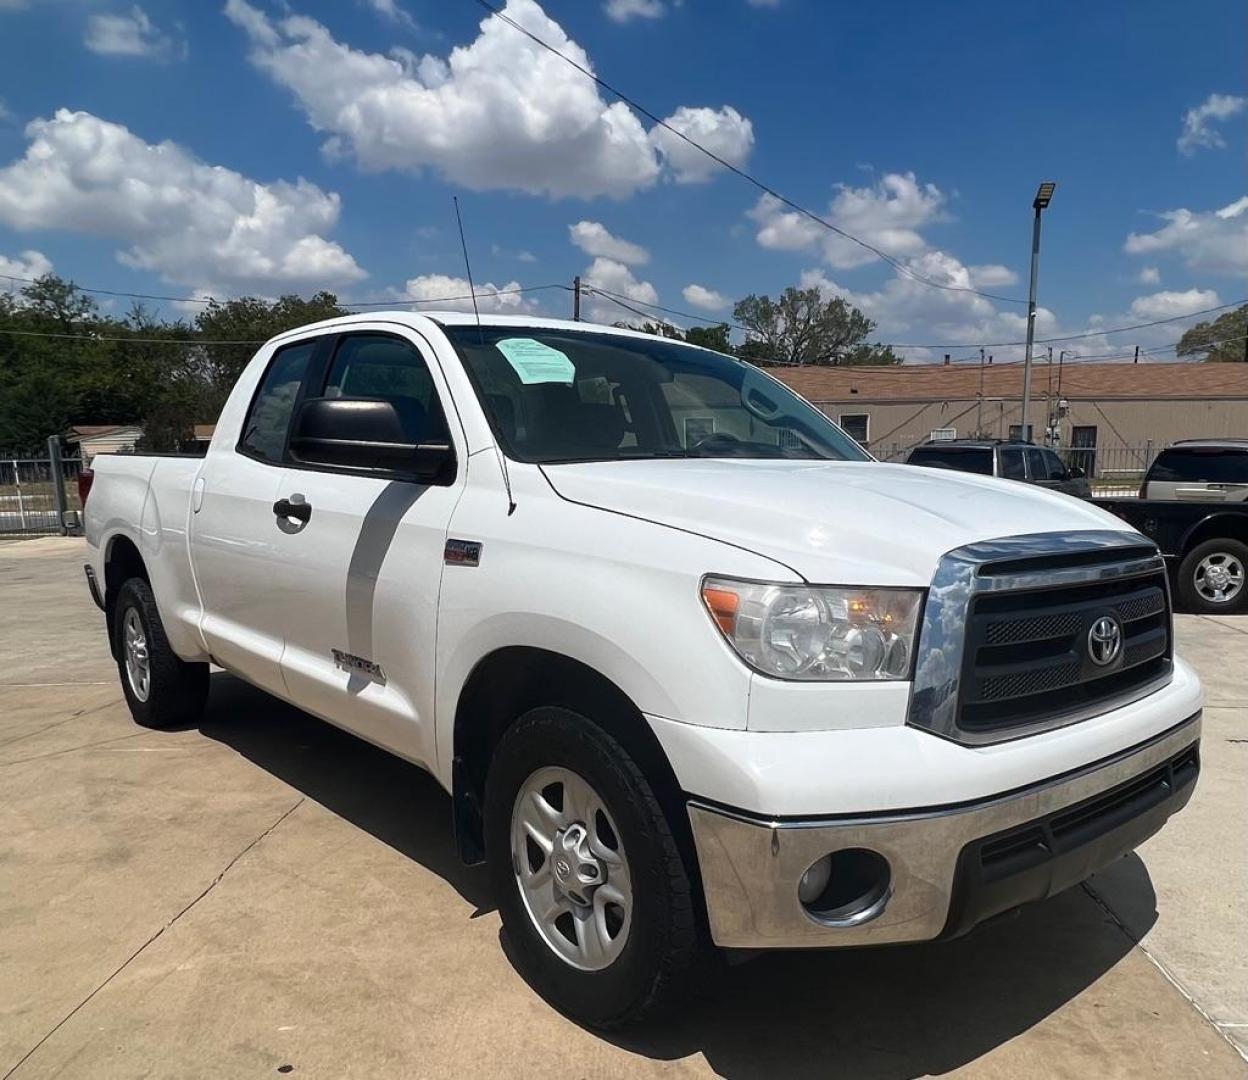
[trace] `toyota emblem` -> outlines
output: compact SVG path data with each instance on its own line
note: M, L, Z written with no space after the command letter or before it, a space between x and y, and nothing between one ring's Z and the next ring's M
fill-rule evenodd
M1106 666L1117 660L1122 650L1122 628L1118 621L1110 616L1101 616L1094 621L1088 633L1087 648L1089 656L1093 663L1099 666Z

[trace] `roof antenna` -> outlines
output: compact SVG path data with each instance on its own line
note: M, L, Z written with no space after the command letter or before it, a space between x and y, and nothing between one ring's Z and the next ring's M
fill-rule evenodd
M485 343L478 305L476 299L469 258L457 195L453 196L453 200L471 297L478 331L479 343L483 348ZM511 516L517 507L513 497L506 458L496 437L495 447L508 502L507 516Z

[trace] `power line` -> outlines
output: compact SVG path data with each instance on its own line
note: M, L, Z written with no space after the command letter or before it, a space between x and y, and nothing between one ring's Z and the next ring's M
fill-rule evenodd
M211 296L195 297L183 297L132 292L82 286L70 281L70 285L79 292L102 295L176 303L195 303L202 304L227 303L241 298L219 298ZM338 301L338 306L345 308L391 307L444 303L472 299L472 293L428 298L407 298L376 301ZM523 293L552 289L567 289L563 284L545 284L475 291L477 298ZM6 274L0 274L0 279L27 284L36 284L39 279Z
M474 0L483 8L541 47L564 61L609 93L710 159L794 211L822 227L863 248L892 266L899 273L918 282L944 291L968 293L1003 302L1026 305L1026 300L981 291L973 288L944 284L919 274L896 258L858 237L840 228L821 216L794 201L739 167L734 165L677 129L632 98L605 81L593 72L514 20L487 0Z

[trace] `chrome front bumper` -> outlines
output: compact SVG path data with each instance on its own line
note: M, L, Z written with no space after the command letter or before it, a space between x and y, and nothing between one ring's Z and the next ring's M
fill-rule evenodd
M961 932L1011 904L1002 898L1040 899L1075 883L1140 843L1189 799L1196 773L1185 772L1181 786L1167 765L1192 751L1200 736L1199 712L1163 734L1111 758L1047 782L971 804L865 817L770 821L692 800L688 808L699 861L712 936L718 946L737 948L830 947L921 941ZM886 901L836 926L817 920L798 901L798 883L810 865L825 854L849 848L864 848L884 856L892 871ZM978 841L1032 825L1038 832L1034 851L999 859L988 875L980 874ZM1050 824L1066 829L1060 842ZM1080 815L1062 815L1078 805ZM985 876L998 876L985 887Z

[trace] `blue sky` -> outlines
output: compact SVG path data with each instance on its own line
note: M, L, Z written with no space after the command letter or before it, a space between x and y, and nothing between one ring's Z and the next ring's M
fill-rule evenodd
M351 300L444 296L464 291L451 195L461 196L477 282L500 287L568 282L578 273L632 299L724 319L734 298L802 282L860 304L913 361L1022 337L1022 306L961 291L931 289L764 200L748 183L709 164L498 20L470 0L145 0L0 0L0 272L20 277L51 268L88 286L177 295L268 295L326 287ZM679 127L788 196L887 251L919 277L1006 297L1025 297L1031 199L1039 179L1060 184L1045 223L1038 327L1043 337L1153 320L1248 296L1245 63L1246 9L1236 0L1010 4L991 2L863 4L812 0L509 0L507 13ZM1173 343L1186 323L1078 341L1084 356ZM492 297L486 307L567 314L569 294L552 290ZM611 319L632 316L597 298L590 314Z

